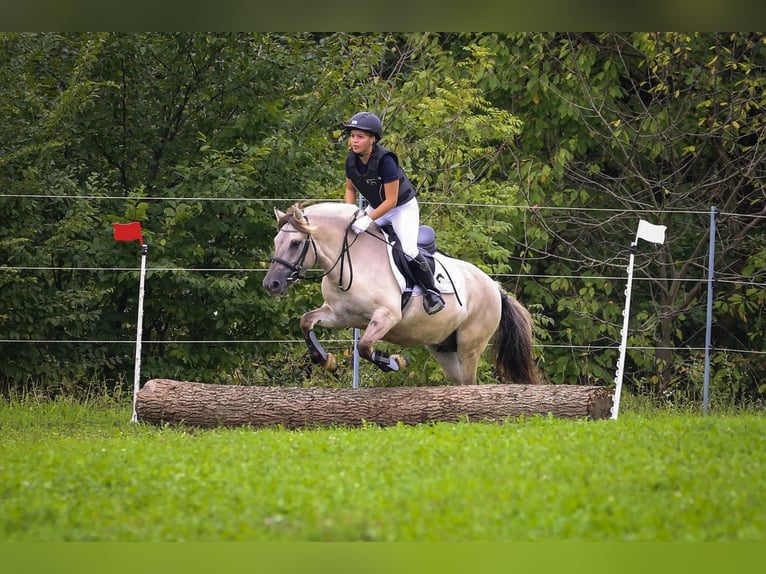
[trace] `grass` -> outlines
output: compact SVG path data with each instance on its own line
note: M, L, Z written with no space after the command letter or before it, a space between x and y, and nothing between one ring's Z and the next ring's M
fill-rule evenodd
M289 431L277 428L201 430L130 423L130 401L56 399L52 401L24 397L0 400L0 541L536 541L540 540L635 541L766 541L766 490L761 487L766 470L766 418L758 413L711 415L624 409L618 421L559 420L548 417L521 418L500 424L443 423L415 426L340 428Z

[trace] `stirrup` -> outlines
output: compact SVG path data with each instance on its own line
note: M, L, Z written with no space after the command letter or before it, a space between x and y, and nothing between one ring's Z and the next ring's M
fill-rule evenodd
M423 306L426 313L432 315L439 312L446 306L443 298L439 292L431 290L425 290L423 298Z

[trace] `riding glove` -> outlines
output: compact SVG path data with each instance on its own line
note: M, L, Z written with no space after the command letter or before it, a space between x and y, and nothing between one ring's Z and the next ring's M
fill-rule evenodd
M351 225L351 229L357 234L366 231L372 222L372 219L368 215L364 215L354 221Z

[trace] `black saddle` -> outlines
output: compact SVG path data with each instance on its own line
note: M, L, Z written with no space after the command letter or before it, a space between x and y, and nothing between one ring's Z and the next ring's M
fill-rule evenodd
M406 256L402 250L395 232L390 224L384 224L381 229L387 237L392 246L393 259L398 268L405 278L406 286L402 294L401 306L402 310L409 301L416 283L407 264ZM433 275L435 271L434 255L437 251L436 236L434 229L429 226L420 225L418 235L418 245L419 253L424 257L430 268ZM436 347L438 352L455 352L457 348L457 337L456 330Z
M391 224L384 224L381 229L387 237L388 242L392 245L393 260L406 279L408 289L415 285L414 279L411 275L407 261L406 256L402 250L398 237ZM428 263L432 273L435 271L435 264L433 256L437 250L435 230L431 226L421 225L418 231L418 249Z

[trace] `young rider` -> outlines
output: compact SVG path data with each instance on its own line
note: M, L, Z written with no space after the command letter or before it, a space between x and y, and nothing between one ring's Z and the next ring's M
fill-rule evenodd
M399 164L397 154L377 143L382 137L382 123L376 115L368 112L360 112L353 115L344 126L348 132L350 149L345 162L346 184L345 203L357 204L357 192L369 202L364 214L353 222L351 228L356 233L364 232L374 220L379 226L390 222L398 236L412 275L424 291L423 306L428 315L436 313L444 308L445 302L435 283L429 266L418 250L417 240L420 221L416 190Z

